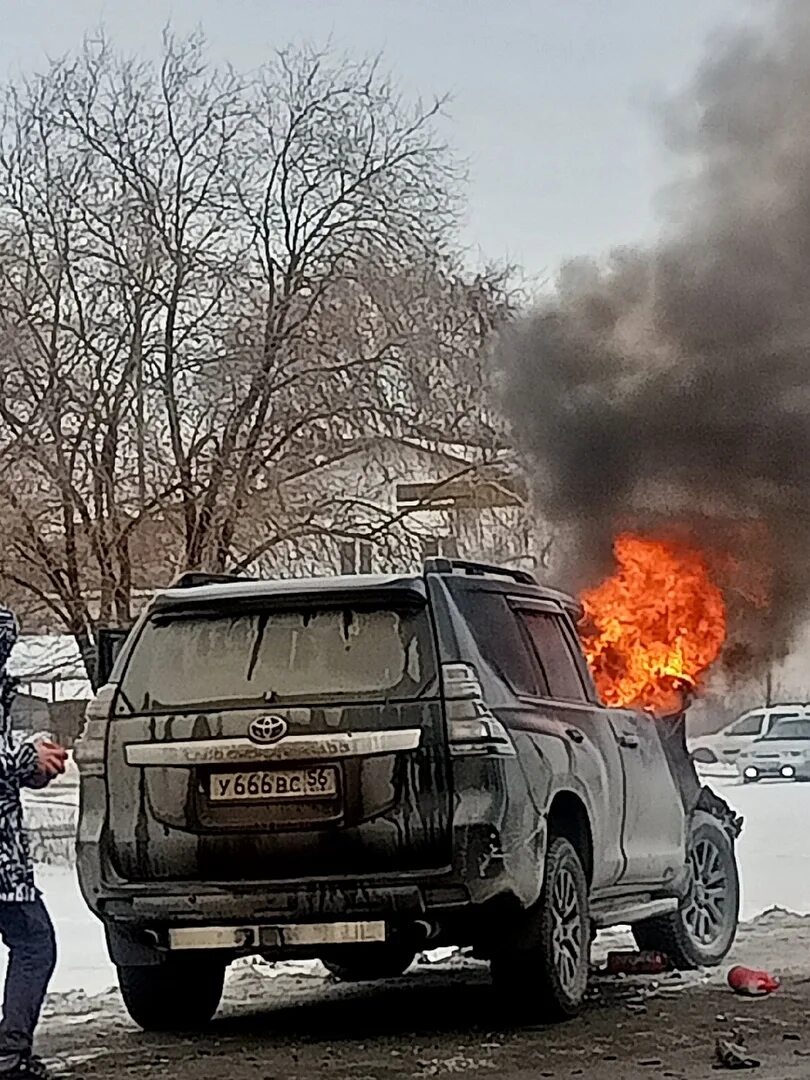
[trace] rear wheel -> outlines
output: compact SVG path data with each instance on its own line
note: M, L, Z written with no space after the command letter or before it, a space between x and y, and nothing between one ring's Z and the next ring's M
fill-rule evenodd
M588 911L588 884L581 860L569 839L557 838L550 843L546 860L544 885L539 902L526 916L525 933L518 934L516 946L493 958L491 966L494 984L513 1015L550 1022L570 1019L580 1012L587 991L591 935Z
M416 954L412 948L374 943L344 946L320 957L321 961L328 971L341 981L347 982L360 981L371 981L397 977L403 974L413 963Z
M145 1031L195 1031L207 1025L218 1009L223 990L225 966L221 961L205 957L179 957L170 956L162 964L146 966L118 966L118 980L125 1006L132 1020Z
M718 820L707 814L698 814L695 819L690 838L688 857L690 874L689 890L676 912L638 924L632 929L639 949L664 952L676 968L687 970L719 964L729 952L736 934L740 899L739 880L733 845L726 831Z

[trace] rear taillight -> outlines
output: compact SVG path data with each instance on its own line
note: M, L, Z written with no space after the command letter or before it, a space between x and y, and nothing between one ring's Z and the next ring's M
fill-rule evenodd
M116 689L115 685L109 684L100 688L96 695L88 704L85 711L85 723L81 734L74 746L74 760L82 776L102 776L104 772L104 764L106 733Z
M481 685L474 667L463 663L445 663L442 667L445 699L447 704L447 720L450 749L453 756L501 756L514 757L516 753L514 746L505 727L486 706Z

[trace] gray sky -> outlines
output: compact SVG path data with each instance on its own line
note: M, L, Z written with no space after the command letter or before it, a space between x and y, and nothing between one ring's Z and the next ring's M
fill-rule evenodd
M553 274L560 261L569 256L595 253L653 235L656 227L655 194L672 174L653 116L655 104L669 92L683 86L703 54L710 33L736 23L749 5L741 0L134 0L1 0L0 71L12 73L42 66L45 57L74 49L85 32L103 24L117 44L132 51L156 52L162 28L169 19L179 32L200 24L208 35L212 53L242 67L253 67L275 48L296 40L320 43L330 36L337 46L359 54L382 52L406 89L427 96L448 91L453 97L447 129L449 140L470 165L469 211L464 236L474 253L517 261L535 278Z

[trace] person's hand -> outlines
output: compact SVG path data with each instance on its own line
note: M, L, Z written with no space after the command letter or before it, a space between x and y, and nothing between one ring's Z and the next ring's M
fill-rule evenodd
M41 739L36 745L39 771L50 779L65 772L65 765L68 752L62 747L48 739Z

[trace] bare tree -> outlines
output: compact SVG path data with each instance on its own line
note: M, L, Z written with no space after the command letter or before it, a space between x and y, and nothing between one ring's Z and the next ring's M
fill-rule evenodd
M6 580L38 597L77 639L91 673L95 626L131 619L133 590L150 584L156 566L221 569L248 565L273 545L357 529L341 492L324 492L316 504L292 500L284 487L308 462L336 460L360 439L386 432L434 436L451 426L465 438L496 441L471 372L491 326L509 307L509 281L494 273L467 280L454 249L460 175L433 124L441 102L407 104L377 64L309 50L288 50L247 76L209 64L200 37L177 41L167 35L159 65L119 56L103 39L88 41L79 56L55 62L45 74L6 89L0 147L0 455L0 502L9 524L0 569Z

